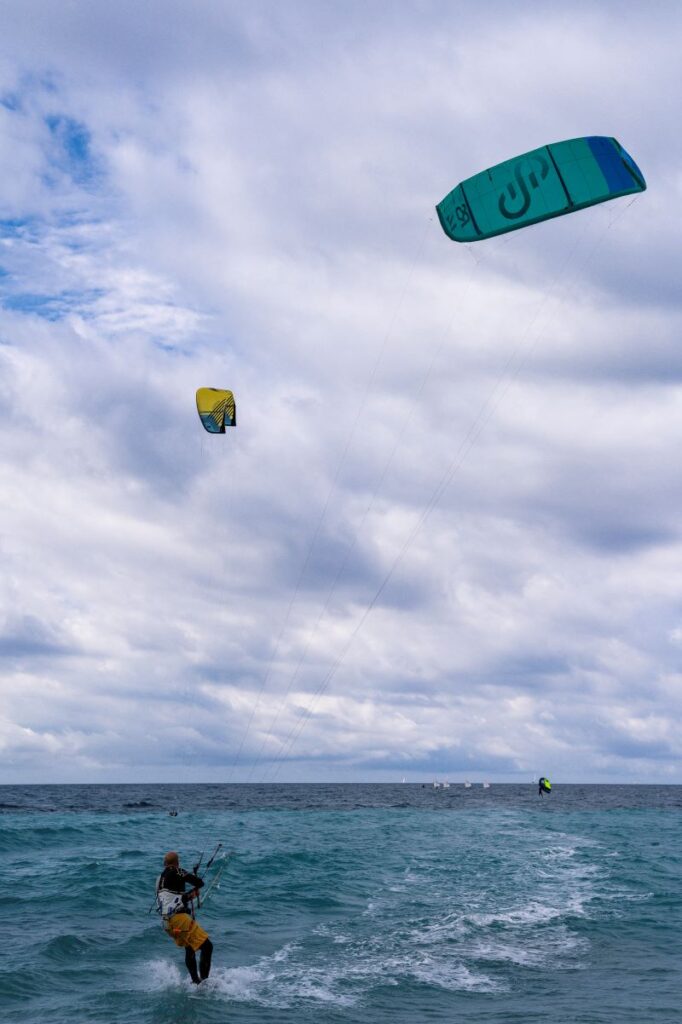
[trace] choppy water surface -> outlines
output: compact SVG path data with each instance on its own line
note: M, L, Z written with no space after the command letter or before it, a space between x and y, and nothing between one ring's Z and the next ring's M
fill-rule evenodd
M39 1022L178 1022L420 1022L424 1020L486 1022L679 1022L682 975L679 952L682 900L680 869L682 787L559 787L542 801L531 786L436 790L411 785L0 787L0 842L5 874L5 919L11 926L2 950L0 983L4 1021ZM186 865L219 840L236 852L223 873L221 886L198 916L216 944L211 980L196 990L188 982L181 956L149 909L163 851L178 848Z

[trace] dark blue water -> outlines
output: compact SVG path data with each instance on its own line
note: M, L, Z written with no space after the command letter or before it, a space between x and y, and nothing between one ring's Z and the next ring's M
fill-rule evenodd
M562 1022L680 1022L682 787L556 786L550 798L539 798L534 787L506 785L441 790L413 785L138 786L0 786L0 845L4 866L6 934L0 955L0 989L3 1021L210 1024L221 1022L418 1022L423 1021ZM186 866L219 841L235 852L226 864L220 886L197 916L216 945L211 979L199 988L189 985L181 955L149 910L164 851L177 848Z

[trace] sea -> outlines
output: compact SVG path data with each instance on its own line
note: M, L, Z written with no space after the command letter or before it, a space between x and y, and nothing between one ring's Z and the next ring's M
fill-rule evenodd
M402 1024L443 1021L476 1024L680 1024L682 1020L682 786L554 785L551 795L540 797L532 785L397 784L200 785L41 785L0 787L0 842L3 887L4 939L0 947L0 1019L23 1024ZM201 857L203 870L218 848L205 880L216 883L196 917L214 942L212 976L200 986L191 985L182 952L167 936L154 906L154 886L166 850L176 849L188 870Z

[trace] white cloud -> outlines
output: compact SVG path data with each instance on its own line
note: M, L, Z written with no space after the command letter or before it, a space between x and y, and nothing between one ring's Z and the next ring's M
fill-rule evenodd
M662 4L656 20L633 6L616 22L599 5L579 4L571 16L520 9L513 25L498 26L501 7L459 10L445 3L403 5L387 19L362 5L260 5L255 12L209 2L198 12L173 3L53 6L10 2L0 52L0 269L0 429L1 675L6 719L1 738L6 779L226 778L239 752L234 778L350 778L481 772L502 778L548 771L556 778L679 778L677 667L680 599L676 464L680 417L679 302L675 274L680 197L676 140L667 128L677 93L679 10ZM461 176L541 142L593 132L614 133L637 155L651 187L635 204L611 204L466 250L446 242L432 206ZM234 388L240 425L223 439L201 434L192 399L201 384ZM609 50L595 42L609 21Z

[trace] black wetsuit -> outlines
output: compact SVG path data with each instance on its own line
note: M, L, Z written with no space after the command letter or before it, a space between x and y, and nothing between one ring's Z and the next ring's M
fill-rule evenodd
M180 894L182 896L187 895L187 899L182 899L185 906L189 900L189 896L185 892L187 884L193 888L201 889L204 884L203 880L197 876L181 868L177 868L173 866L166 866L160 876L157 888Z
M197 876L180 868L169 866L163 869L156 888L180 894L185 910L190 900L190 895L184 891L187 884L193 888L200 889L204 886L203 880ZM208 937L200 948L200 958L198 970L195 951L189 945L185 949L185 962L193 983L197 984L209 977L213 947L212 941Z

